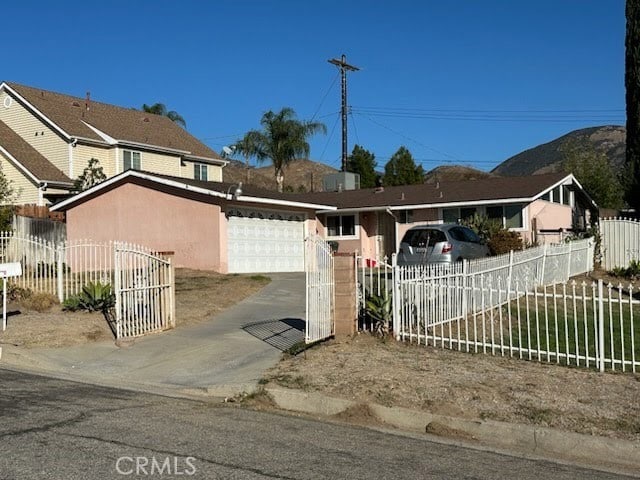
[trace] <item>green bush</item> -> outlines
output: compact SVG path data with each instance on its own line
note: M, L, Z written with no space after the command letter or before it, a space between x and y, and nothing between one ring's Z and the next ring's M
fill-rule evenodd
M612 276L621 277L629 279L640 278L640 260L632 260L627 267L616 267L609 272Z
M501 230L492 235L492 236L488 242L488 246L492 255L497 255L507 253L513 250L523 250L523 242L519 233L507 230Z
M365 314L372 320L375 333L379 336L383 337L387 335L389 331L389 327L392 320L392 298L386 290L383 290L380 295L374 294L367 295L365 302Z
M96 311L106 312L115 306L115 295L110 284L103 284L100 282L90 282L83 287L81 293L70 297L63 302L63 310L77 311L82 310L91 312Z

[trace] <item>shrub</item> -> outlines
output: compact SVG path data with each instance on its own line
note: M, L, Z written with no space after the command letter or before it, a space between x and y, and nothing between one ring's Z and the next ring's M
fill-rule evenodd
M373 322L374 332L379 336L383 337L387 335L389 331L389 326L392 319L392 299L387 291L383 290L380 295L374 294L367 295L365 302L365 313Z
M476 233L483 241L489 242L492 237L499 232L503 231L504 229L500 220L488 218L486 215L481 215L474 212L473 216L461 221L461 224L467 226L476 232Z
M110 284L103 284L100 282L90 282L83 287L81 293L70 297L63 302L63 309L73 311L83 310L91 312L96 311L106 312L115 306L115 295Z
M13 284L7 284L7 297L8 301L21 301L30 297L34 293L30 289L21 287L17 285Z
M48 293L42 293L34 293L25 298L20 301L20 303L25 309L34 311L39 312L45 312L50 310L52 306L58 304L58 300L56 296Z
M609 273L614 276L621 277L629 279L640 278L640 260L631 260L628 267L616 267L612 269Z
M488 245L492 255L497 255L510 252L512 250L522 250L523 246L523 242L521 236L516 232L505 230L500 230L493 235L489 240Z

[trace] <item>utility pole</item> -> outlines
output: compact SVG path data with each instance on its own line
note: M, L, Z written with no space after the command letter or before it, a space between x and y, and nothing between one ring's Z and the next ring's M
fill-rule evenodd
M341 87L342 92L341 96L342 102L341 106L342 128L342 171L346 173L347 165L347 154L348 156L347 147L347 90L346 71L357 71L360 69L346 62L346 57L343 53L340 60L336 59L330 59L328 62L339 67L341 74Z

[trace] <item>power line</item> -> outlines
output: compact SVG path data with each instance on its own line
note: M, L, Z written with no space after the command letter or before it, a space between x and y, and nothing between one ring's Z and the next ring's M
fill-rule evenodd
M355 136L356 136L356 141L359 145L360 143L360 142L356 126L354 117L350 109L349 110L349 116L352 122L352 124Z
M320 156L320 160L322 160L326 151L328 147L334 132L340 116L336 116L336 119L333 125L326 143L324 148Z
M481 112L476 113L466 112L445 112L413 111L398 109L377 109L353 107L352 112L369 116L414 119L467 121L486 122L548 122L571 123L591 121L623 121L625 115L621 113L598 113L592 112L589 116L587 111L579 114L575 113L558 113L552 115L548 112L539 112L523 111L515 113Z
M340 76L338 73L334 78L328 89L324 95L321 101L310 120L311 121L313 121L317 115L328 95L337 81L337 80Z
M364 117L373 123L401 137L411 142L421 146L441 155L448 157L453 160L460 161L457 157L429 146L415 139L397 131L373 119L368 116L364 115Z

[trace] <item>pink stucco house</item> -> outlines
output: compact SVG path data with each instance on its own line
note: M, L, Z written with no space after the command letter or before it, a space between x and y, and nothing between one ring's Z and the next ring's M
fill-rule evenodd
M555 173L523 177L494 177L478 180L448 182L309 194L297 197L309 202L333 205L335 209L317 212L318 230L325 238L338 242L340 251L349 252L358 251L368 258L378 259L396 252L404 233L413 226L431 223L455 223L476 213L500 220L505 227L520 233L524 240L533 243L557 242L568 232L575 228L582 229L588 224L589 212L597 207L572 174Z
M318 234L337 243L340 252L361 252L366 258L380 259L395 252L406 230L418 224L456 222L477 212L499 220L508 228L520 232L525 239L532 242L558 241L564 232L587 224L588 210L597 208L571 174L551 174L523 177L496 177L480 180L303 194L280 193L236 185L220 182L211 182L133 170L129 170L53 206L52 210L66 212L68 239L118 240L139 243L160 251L174 251L175 266L219 271L225 273L302 271L304 267L304 238L310 234Z

